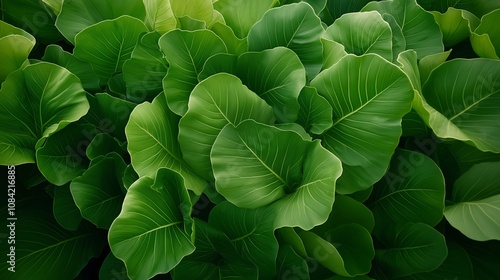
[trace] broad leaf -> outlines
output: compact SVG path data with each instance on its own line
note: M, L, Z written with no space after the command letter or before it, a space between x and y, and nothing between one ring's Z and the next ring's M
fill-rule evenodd
M210 30L198 30L194 31L174 30L167 33L160 38L159 45L170 65L166 76L163 81L163 86L170 109L175 113L183 116L186 112L190 93L198 83L198 75L201 71L206 60L211 56L218 53L226 53L227 49L222 40Z
M199 175L206 179L213 179L212 168L210 162L210 152L213 144L217 136L224 126L229 123L235 125L247 119L253 119L259 122L271 124L274 120L272 108L263 100L254 93L244 86L238 78L232 75L224 73L220 73L212 76L199 83L193 91L189 99L189 109L179 123L179 140L184 159Z
M124 196L122 189L122 179L126 166L122 158L117 153L112 153L108 155L99 157L93 160L89 168L83 174L72 181L70 187L73 198L83 217L95 224L98 227L108 229L111 224L120 212Z
M232 29L228 26L217 21L211 28L212 31L223 40L227 48L228 52L237 55L239 55L247 51L248 45L246 38L245 39L241 39L237 37ZM247 1L243 2L247 4ZM252 1L248 3L253 3Z
M375 217L377 228L382 231L390 224L394 223L415 222L419 222L434 226L442 219L444 209L445 189L444 177L439 168L431 159L422 154L403 150L396 150L393 156L389 169L382 179L374 185L370 205Z
M493 0L475 0L471 1L457 0L442 0L438 1L432 0L418 0L418 4L424 8L429 11L438 11L443 13L446 12L449 7L471 11L474 14L479 18L488 13L496 9L500 9L500 2Z
M301 92L299 96L298 100L300 107L297 122L305 128L309 132L317 135L321 134L330 128L333 124L333 113L332 108L326 99L318 94L316 89L312 87L304 87Z
M110 228L108 238L111 249L114 255L125 262L128 274L132 279L139 278L150 278L159 273L166 273L176 266L182 258L194 252L194 224L190 216L191 212L191 204L188 193L184 185L184 181L180 175L168 169L159 169L154 182L151 178L143 177L137 181L128 189L120 215L116 218ZM190 207L181 207L185 205Z
M422 118L433 130L438 137L455 139L467 142L484 151L500 152L500 144L497 140L500 134L500 127L498 123L500 116L500 73L500 61L485 59L456 59L442 64L432 72L422 90L423 96L416 96L413 106Z
M145 23L148 28L157 32L160 34L164 34L165 33L176 28L177 22L171 7L170 0L143 0L146 12Z
M445 12L447 13L432 12L437 23L438 23L443 34L443 42L445 47L453 46L458 43L470 37L472 31L476 29L480 22L479 19L470 12L466 10L455 9L451 7Z
M406 42L406 50L412 49L416 51L419 58L432 54L442 52L444 48L442 41L442 35L439 27L431 13L426 11L416 3L416 0L399 0L397 1L391 0L377 2L373 1L364 7L361 11L377 11L381 14L388 14L392 16L400 27L404 35Z
M49 63L41 62L26 67L11 74L3 84L0 90L0 164L4 165L28 163L35 163L35 143L41 138L45 138L63 128L70 123L75 121L87 113L89 106L86 95L78 78L67 70L59 66Z
M36 42L35 38L27 32L2 21L0 21L0 59L2 62L2 66L0 69L0 86L4 81L8 74L28 64L27 59Z
M323 29L321 21L309 4L301 2L283 6L269 10L251 29L248 36L248 46L250 51L260 51L280 46L286 47L294 51L298 56L302 62L306 70L309 79L313 78L321 70L322 62L322 45L320 39Z
M218 16L218 12L214 10L212 0L170 0L171 6L175 17L180 18L186 16L188 16L195 20L204 21L209 28L216 22L220 22L224 23L222 18Z
M421 223L401 223L385 228L378 237L382 244L382 248L377 250L376 255L376 259L384 270L393 277L398 277L407 276L415 273L432 271L438 268L446 258L448 252L444 236L440 233L428 225Z
M388 167L391 156L397 146L401 132L401 119L410 109L410 105L413 98L413 88L406 75L396 66L377 55L369 54L359 57L349 55L344 57L340 61L321 73L311 82L311 86L315 87L320 95L327 99L333 109L333 127L322 135L322 144L342 161L344 171L338 182L337 193L351 193L368 188L382 177Z
M101 85L107 84L108 80L115 74L121 72L124 61L130 58L132 52L142 32L148 31L143 22L135 18L128 16L122 16L116 19L102 21L83 30L75 38L75 45L74 54L76 57L89 63L93 66L95 72L99 77ZM115 35L110 37L109 34Z
M152 103L146 102L136 107L132 113L129 121L125 129L128 142L128 149L134 169L140 177L145 176L154 177L159 168L166 167L179 173L184 178L186 187L199 195L206 186L206 182L193 173L190 167L184 162L177 137L179 117L170 111L164 95L160 95L154 99Z
M73 0L64 0L62 6L61 11L57 18L55 25L68 41L75 44L75 36L81 31L88 27L103 21L117 18L124 15L128 15L136 18L142 20L145 18L146 13L143 1L139 0L129 0L125 1L117 0L106 1L92 0L85 1ZM105 32L102 34L112 34L115 32Z
M473 32L471 38L471 42L474 50L479 56L488 58L499 59L500 55L500 29L497 23L498 18L500 15L500 8L487 14L482 17L479 25Z
M447 207L444 213L446 218L451 225L459 230L465 235L473 240L484 241L493 239L500 240L500 179L498 175L500 171L500 162L488 162L475 165L461 176L454 184L452 192L452 200L455 204Z
M274 229L273 225L274 213L260 210L252 210L239 208L227 202L221 202L210 212L209 223L226 234L239 254L256 265L259 270L259 276L269 279L276 274L276 260L278 252L278 243L273 233Z
M70 190L69 185L55 187L54 191L53 212L54 217L59 225L68 230L77 230L82 220L82 217L79 210L74 201Z
M391 28L378 12L373 12L353 13L345 14L336 20L331 26L326 29L325 33L322 37L342 44L347 52L358 55L362 55L368 53L373 53L378 54L391 62L393 57L392 42L392 33Z
M321 40L323 47L323 61L322 70L329 68L335 64L341 59L348 54L345 50L345 47L341 44L337 42L323 38L321 38Z

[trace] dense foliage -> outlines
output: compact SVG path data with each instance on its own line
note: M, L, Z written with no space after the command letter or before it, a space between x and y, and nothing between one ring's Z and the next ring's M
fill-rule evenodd
M389 0L383 1L299 0L2 0L0 28L0 159L2 184L15 177L16 224L16 273L8 270L9 262L0 262L0 279L291 279L499 279L500 245L500 2L493 0ZM5 234L0 244L2 255L9 250Z

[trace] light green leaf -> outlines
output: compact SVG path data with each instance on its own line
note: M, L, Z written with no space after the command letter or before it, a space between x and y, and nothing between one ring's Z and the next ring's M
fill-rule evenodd
M198 84L191 94L189 101L189 109L179 123L179 141L184 159L193 169L199 175L208 180L213 178L212 169L210 162L210 152L218 134L226 124L238 125L241 122L247 119L253 119L259 122L270 124L274 121L272 108L264 101L242 84L238 78L232 75L224 73L220 73L212 76L204 80Z
M328 40L340 43L344 46L346 52L358 55L362 55L368 53L375 53L392 62L393 55L392 46L392 33L391 28L378 12L373 11L371 12L363 12L346 14L337 19L330 27L328 27L322 37Z
M445 188L445 181L440 169L431 159L420 153L397 149L394 154L389 169L383 178L378 182L374 186L369 206L373 212L378 230L383 230L391 224L409 222L419 222L434 226L442 219L444 210Z
M27 32L2 21L0 21L0 59L2 62L2 66L0 69L0 85L4 82L8 74L28 64L27 59L36 42L35 38Z
M42 0L42 2L51 8L55 15L58 15L62 7L63 1L65 0Z
M242 39L238 38L230 27L226 25L219 22L216 22L211 28L212 31L223 40L227 48L229 53L237 55L240 55L247 51L248 47L247 39ZM245 1L245 3L252 3L254 2Z
M375 255L372 239L369 232L362 226L355 224L346 224L322 233L320 236L315 233L307 231L300 231L299 235L303 241L309 255L314 258L323 266L339 275L351 277L368 273L371 267L371 263Z
M184 178L186 187L200 195L207 183L192 172L190 167L184 162L177 138L179 117L170 111L164 95L162 94L155 98L152 103L146 102L136 107L132 113L129 121L125 129L128 142L128 150L130 154L132 165L139 176L148 176L153 178L159 168L166 167L179 173Z
M417 4L416 0L405 0L399 1L387 0L378 2L373 1L365 6L361 11L377 11L382 15L387 13L393 17L400 27L404 35L406 42L406 50L414 49L417 53L417 57L421 58L428 55L443 52L444 48L442 41L442 33L432 14L426 11Z
M407 276L415 273L432 271L438 268L446 258L448 252L444 236L433 228L426 224L420 223L401 223L385 228L378 237L382 244L382 248L377 250L376 254L376 258L383 270L393 277L398 277Z
M321 35L324 31L319 18L308 3L300 2L271 9L252 27L248 35L248 43L249 51L260 51L280 46L286 47L294 51L298 56L302 62L306 70L309 79L315 77L322 67L322 45L320 39Z
M154 30L160 34L163 34L167 32L176 28L177 22L175 17L169 0L143 0L145 8L146 16L144 21L146 25L150 30Z
M347 55L347 53L343 45L337 42L323 38L321 38L321 40L323 47L323 61L322 70L329 68L338 62L342 58Z
M452 49L444 52L426 56L419 60L418 63L418 69L420 73L420 76L421 84L425 83L433 70L445 62L448 58L451 53Z
M265 12L267 12L273 5L276 0L263 0L257 1L235 0L220 0L214 3L214 8L223 15L227 25L232 29L238 38L246 38L252 26L261 19Z
M91 64L81 60L77 58L73 55L65 51L58 45L49 45L45 50L44 56L42 58L43 61L54 63L63 67L75 74L80 80L85 90L90 91L100 91L99 82L99 77L95 74Z
M82 220L81 214L72 197L69 185L62 186L56 186L54 190L53 213L54 217L59 225L68 230L77 230Z
M349 55L344 57L336 64L321 73L311 82L311 86L315 87L320 95L327 99L333 109L333 127L322 135L322 144L342 161L344 171L338 182L337 192L344 194L352 193L369 187L381 178L386 171L392 154L398 144L401 133L401 118L410 111L410 105L413 98L413 88L407 76L396 66L376 54L369 54L359 57Z
M227 202L223 202L216 205L210 213L209 220L209 224L225 233L239 254L256 265L259 271L259 276L265 279L271 279L276 273L276 262L278 251L278 243L273 233L274 229L273 225L274 217L274 213L261 210L241 209Z
M148 177L142 177L129 188L124 201L121 213L114 221L110 228L108 238L111 249L114 255L125 262L129 277L133 279L146 279L161 273L167 273L179 263L183 257L192 253L195 249L194 244L194 226L192 218L190 217L192 205L182 177L176 172L163 168L158 170L155 181Z
M105 156L101 156L93 160L89 168L83 174L72 181L70 187L73 198L83 217L90 221L100 228L109 229L110 225L120 212L124 196L122 189L122 179L126 166L122 158L115 152Z
M434 10L432 13L437 23L438 23L443 34L443 42L445 47L450 47L470 37L472 31L474 31L479 24L480 20L470 12L466 10L462 10L451 7L444 13L440 13Z
M107 84L108 80L115 74L121 72L124 61L130 58L132 52L142 32L147 32L147 29L143 22L135 18L128 16L122 16L116 19L102 21L85 29L76 35L75 40L75 44L74 55L78 58L91 64L99 78L102 86ZM108 36L112 34L115 36Z
M193 19L203 21L206 23L209 28L216 22L220 22L220 18L215 11L211 0L170 0L171 7L175 17L180 18L185 16L189 16Z
M193 31L207 29L206 26L206 22L200 20L194 19L189 16L184 16L177 18L178 22L178 29L188 31Z
M201 220L195 220L195 225L196 237L195 244L196 248L195 252L182 260L172 271L172 278L181 280L188 279L205 279L209 280L228 279L237 279L254 280L258 279L258 270L250 261L240 258L228 237L221 231Z
M0 89L0 165L7 165L29 163L35 163L35 147L38 140L46 137L60 130L70 123L75 121L87 113L89 106L86 95L78 78L67 70L59 66L45 62L41 62L27 67L10 74Z
M299 96L298 100L300 107L297 122L305 128L309 132L317 135L321 134L330 128L333 124L333 115L332 108L326 99L318 94L316 89L312 87L306 86L302 90Z
M160 38L159 44L161 49L170 65L168 72L163 81L163 86L170 109L175 113L179 115L183 115L187 112L189 96L191 92L199 82L197 77L201 71L206 60L214 54L227 52L226 46L222 40L210 30L198 30L194 31L174 30L167 33Z
M499 59L500 53L500 29L497 23L498 19L500 15L500 8L485 15L481 18L481 22L477 28L473 32L471 38L471 43L474 50L478 55L482 57L495 59Z
M500 241L500 178L498 175L500 171L500 162L488 162L475 165L461 176L454 184L452 192L452 200L455 204L446 207L444 214L446 218L451 225L459 230L468 237L474 240L483 241L495 239Z
M75 36L80 32L88 27L106 20L114 19L124 15L127 15L142 20L146 17L146 13L143 1L139 0L130 0L126 1L116 0L105 1L95 0L82 1L76 0L64 0L62 6L61 11L57 18L55 25L65 38L72 43L75 43ZM107 35L116 33L108 30L103 33L107 39L111 39ZM131 39L129 38L123 40L119 39L119 41L125 42Z
M500 127L498 123L500 116L500 69L500 61L485 59L456 59L442 64L432 72L422 90L423 96L417 95L413 103L414 108L422 118L433 130L436 135L441 138L456 139L469 143L484 151L500 152L500 144L497 140L500 134Z

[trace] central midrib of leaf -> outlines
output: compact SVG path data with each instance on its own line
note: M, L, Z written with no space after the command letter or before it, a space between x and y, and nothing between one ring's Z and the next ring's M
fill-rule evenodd
M182 223L182 221L178 221L170 223L169 224L157 227L140 234L123 240L115 244L119 244L128 241L132 239L136 239L141 237L152 232L156 231L173 226L177 225Z
M173 158L182 166L182 161L163 145L157 138L144 128L139 125L139 124L135 122L135 125L138 127L148 135L160 145L161 148L166 151L168 155L169 155Z
M255 232L257 228L255 227L252 231L240 237L238 237L229 241L233 242L240 241L249 237Z

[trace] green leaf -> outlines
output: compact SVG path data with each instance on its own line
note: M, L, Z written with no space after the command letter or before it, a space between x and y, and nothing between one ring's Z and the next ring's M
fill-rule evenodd
M452 200L455 204L446 207L444 214L449 223L468 237L474 240L483 241L495 239L500 240L500 205L500 178L497 176L500 171L500 162L487 162L475 165L461 176L454 184L452 192Z
M136 173L131 164L129 164L126 168L124 172L124 174L122 180L124 188L128 190L128 189L135 181L139 179L139 175Z
M15 274L8 270L9 262L3 261L0 265L0 278L5 279L31 279L35 274L38 279L74 279L87 264L91 258L95 258L99 256L106 245L105 234L86 223L82 224L77 231L69 231L61 228L53 217L50 197L42 192L35 195L28 196L16 201L16 217L19 221L15 222L15 244L9 246L15 246ZM7 246L7 240L2 245L2 251L9 253Z
M409 0L399 1L388 0L377 2L373 1L365 6L361 11L377 11L381 14L388 14L392 16L400 27L404 35L406 42L406 50L412 49L416 51L419 59L428 55L443 52L444 48L442 41L442 33L432 14L426 11L417 4L416 0Z
M0 21L0 59L2 62L2 66L0 69L0 85L4 82L8 74L28 64L27 59L36 42L35 38L27 32L2 21Z
M438 11L443 13L446 12L449 7L452 7L469 11L476 15L479 18L488 13L496 9L500 9L500 3L495 0L474 0L470 1L458 0L443 0L439 1L431 0L418 0L418 4L428 11Z
M393 57L392 42L392 33L391 28L378 12L372 11L373 12L352 13L346 14L337 19L331 26L326 29L325 34L323 34L323 38L340 43L344 46L346 52L358 55L362 55L368 53L373 53L378 54L391 62Z
M101 156L93 160L89 168L81 176L74 179L71 183L70 187L73 198L83 217L90 221L100 228L109 229L110 225L120 212L124 196L122 189L122 179L126 166L122 158L115 152L105 156Z
M337 192L344 194L351 193L368 188L382 177L388 167L390 158L398 143L401 132L401 119L410 109L410 105L413 98L413 91L412 86L406 75L396 66L377 55L369 54L359 57L349 55L344 57L336 64L321 73L311 82L311 86L315 87L320 95L327 99L333 109L333 127L322 135L322 144L342 161L344 171L338 182Z
M44 138L60 130L70 123L75 121L87 113L89 106L85 93L78 78L67 70L59 66L49 63L41 62L27 67L10 74L3 84L0 90L0 165L7 165L29 163L34 163L36 143L39 139Z
M142 32L147 32L147 29L143 22L130 16L122 16L112 20L105 20L86 28L76 35L75 40L75 44L74 55L78 58L91 64L99 78L102 86L107 84L108 80L115 74L121 72L124 61L130 58L132 52ZM115 35L110 37L109 34Z
M390 164L390 168L381 180L375 184L372 193L370 207L373 212L378 230L383 230L391 224L409 222L418 222L427 224L434 227L443 217L445 193L445 181L440 169L431 159L420 153L397 149L394 154Z
M65 38L72 43L75 43L77 34L83 30L93 25L103 21L110 20L126 15L142 20L146 17L146 13L143 1L139 0L120 1L118 0L105 1L93 0L84 1L74 0L64 0L62 6L61 11L57 18L55 25ZM103 32L104 36L115 33L108 30ZM129 38L123 40L123 42L130 40ZM107 39L111 39L108 35ZM135 23L129 23L132 25Z
M322 37L321 40L323 47L323 61L322 70L329 68L338 62L342 58L347 55L347 52L345 51L345 47L341 44L337 42L330 40L326 39Z
M178 21L178 25L179 25L178 29L187 31L191 31L202 30L207 29L205 21L194 19L189 16L182 16L177 19Z
M456 139L469 143L484 151L500 152L500 144L497 140L500 133L500 126L497 125L500 112L499 108L500 104L500 61L485 59L456 59L442 64L432 72L422 90L423 96L417 95L413 105L415 109L426 123L431 127L436 135L441 138Z
M312 87L306 86L302 90L299 96L298 100L300 107L297 122L305 128L309 132L317 135L321 134L330 128L334 124L332 119L333 113L332 108L326 99L318 94L316 89Z
M132 113L129 121L125 129L128 142L128 150L130 154L132 165L139 176L148 176L153 178L159 168L166 167L177 172L184 178L186 187L200 195L207 183L192 172L190 167L184 162L177 137L179 117L170 111L166 101L165 96L162 94L154 99L152 103L146 102L136 107Z
M184 185L184 181L180 175L168 169L163 168L158 170L155 181L147 177L142 177L129 188L124 201L121 213L114 221L110 228L108 238L111 249L114 255L125 262L129 278L150 278L157 274L168 272L178 264L183 257L192 253L195 249L194 244L194 224L190 216L191 212L191 204L188 193ZM181 207L185 204L189 207Z
M220 0L214 3L214 8L220 12L223 15L227 25L232 29L238 38L246 38L250 30L255 23L260 20L265 13L272 7L276 0L247 1L241 0L236 1L232 0Z
M375 255L372 239L369 232L362 226L355 224L347 224L335 228L325 232L320 236L315 233L307 231L300 231L299 235L303 241L309 255L314 258L323 266L339 275L351 277L368 273L371 267L371 263Z
M241 39L237 37L232 29L228 26L217 21L211 28L214 33L222 39L226 46L229 53L239 55L247 51L248 47L247 39ZM243 3L254 3L250 2L246 1Z
M201 71L206 60L211 56L218 53L226 53L227 49L222 40L210 30L198 30L194 31L174 30L167 33L160 38L159 45L170 65L168 72L163 81L163 86L170 109L175 113L179 115L183 115L187 112L187 107L190 94L198 83L198 76Z
M100 133L95 136L89 144L85 152L87 156L90 160L93 160L100 156L113 152L123 157L128 154L126 150L126 143L124 143L106 133Z
M420 77L421 81L422 84L426 82L430 75L433 70L445 62L448 58L451 52L451 50L449 50L444 52L426 56L421 59L418 62L418 69L420 73Z
M384 270L393 277L398 277L407 276L415 273L432 271L438 268L446 258L448 252L444 236L433 228L426 224L420 223L400 223L383 229L379 237L383 247L376 252L376 259Z
M74 201L68 184L63 186L56 186L54 190L53 211L54 217L59 225L68 230L77 230L82 221L82 217L79 210Z
M195 244L196 248L195 252L182 260L172 271L172 278L181 280L186 279L254 279L258 279L258 271L254 265L249 261L241 258L236 251L228 237L221 231L201 220L195 220L195 225L196 237Z
M280 246L277 258L277 279L289 279L289 277L299 277L299 279L310 279L309 273L309 269L305 260L296 253L290 245L286 245L284 246Z
M297 254L304 258L308 257L307 256L307 253L303 243L299 236L293 228L289 227L282 227L284 228L277 229L275 232L278 240L280 244L280 248L283 244L290 245Z
M438 23L443 34L443 42L445 47L453 46L458 43L470 37L472 31L476 29L480 22L479 19L470 12L466 10L462 10L451 7L445 12L447 13L432 12L437 23Z
M45 50L44 57L43 55L42 60L56 64L66 68L68 70L75 74L79 78L82 83L83 88L88 91L100 91L99 82L99 77L95 74L91 64L81 60L77 58L73 55L69 53L64 51L59 45L49 45Z
M320 39L321 35L324 31L319 18L308 3L300 2L271 9L252 27L248 35L248 43L249 51L260 51L280 46L286 47L294 51L298 56L302 62L306 70L309 79L314 78L321 69L322 63L322 45Z
M103 262L99 270L99 279L110 279L125 280L129 280L130 278L128 277L126 268L124 263L120 260L115 257L111 251L106 257Z
M497 20L500 15L500 9L488 13L481 18L481 22L477 28L473 32L471 38L471 43L474 50L479 56L489 58L495 59L499 59L500 53L500 30L497 23Z
M260 210L243 209L235 206L227 202L223 202L216 205L210 213L209 220L209 224L225 233L239 254L256 265L259 270L259 276L264 278L269 279L276 274L276 260L278 252L278 243L273 233L274 229L273 225L274 217L273 213Z
M213 7L212 0L170 0L171 7L175 17L180 18L186 16L188 16L195 20L204 21L209 28L216 22L220 22L219 17Z
M210 162L210 151L217 136L224 126L229 123L235 125L247 119L253 119L259 122L270 124L274 119L272 108L254 93L244 86L238 78L232 75L224 73L220 73L212 76L199 83L193 91L189 99L189 109L179 123L179 136L178 136L184 159L193 169L199 175L208 180L213 178L212 169Z
M167 32L176 28L177 22L175 17L169 0L143 0L145 8L146 16L144 21L146 25L150 30L154 30L160 34L163 34Z
M62 4L64 0L42 0L42 2L51 8L55 15L58 15L62 7Z

